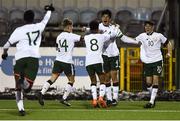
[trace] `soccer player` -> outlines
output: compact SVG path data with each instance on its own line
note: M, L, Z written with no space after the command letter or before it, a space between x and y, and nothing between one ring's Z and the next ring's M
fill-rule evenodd
M140 57L144 67L144 72L146 79L147 91L148 89L151 95L150 100L144 107L145 108L153 108L155 105L155 100L158 90L158 84L160 76L162 71L163 63L163 58L161 50L161 44L162 44L166 45L168 49L168 54L167 52L166 57L170 57L171 55L172 46L170 42L170 41L166 40L168 39L160 33L154 32L154 23L151 21L147 21L146 20L144 28L146 32L142 33L135 38L136 41L140 42L141 46L140 47ZM128 39L130 38L125 38Z
M105 49L106 48L102 55L104 63L104 65L103 63L106 79L105 77L106 83L106 92L107 104L109 107L112 103L112 105L117 105L118 99L119 86L119 82L117 76L118 78L118 73L117 73L119 69L119 49L118 49L115 41L110 43L109 43L105 45ZM102 23L99 24L99 30L100 30L108 34L111 34L115 29L114 30L115 26L116 25L112 25L111 22L111 15L112 15L110 11L108 10L104 10L103 12L102 10L102 15L101 20L102 18ZM111 78L112 80L112 88L111 85Z
M67 77L69 81L66 86L65 89L65 91L61 100L59 101L63 104L67 106L71 106L71 105L67 100L67 98L70 93L74 82L75 82L74 78L75 74L74 66L72 58L72 54L74 46L74 43L80 41L82 37L79 35L72 33L73 28L73 24L71 19L65 18L63 21L63 25L64 31L57 36L56 42L58 46L57 49L57 53L56 58L54 62L54 66L52 72L51 78L44 84L42 89L38 94L38 98L39 104L43 106L44 105L44 101L43 96L52 84L55 82L62 72L64 72Z
M23 93L27 93L30 92L37 74L39 65L38 58L40 57L39 52L39 48L41 41L42 32L44 31L45 27L49 20L51 15L51 11L54 11L54 7L51 5L47 5L49 6L45 6L46 14L42 21L39 23L33 23L34 19L34 12L31 10L27 10L24 14L24 20L26 24L20 27L16 28L12 34L11 35L9 39L3 47L3 50L2 59L6 59L8 55L8 50L11 45L15 43L17 43L16 45L17 51L15 55L16 64L15 64L14 68L15 88L16 92L15 93L16 101L20 116L24 116L25 115L25 111L23 101Z
M106 88L105 83L105 79L103 65L102 66L103 62L102 56L103 46L106 41L110 40L110 35L106 34L100 34L98 29L99 23L96 21L91 21L89 25L90 27L90 32L89 34L84 36L85 43L86 47L86 69L89 75L91 82L91 90L93 99L92 104L95 107L97 107L99 101L99 103L104 109L106 106L106 102L104 101L105 89ZM96 73L98 75L100 82L100 86L99 93L98 103L97 101L97 84Z
M112 37L111 40L113 39L115 40L111 41L105 42L103 49L103 56L102 54L103 60L103 66L105 73L106 94L107 102L107 106L113 105L117 105L118 100L119 82L117 76L117 72L119 69L119 50L117 47L116 42L116 38L120 38L123 42L135 44L139 43L135 41L130 39L125 39L128 38L128 37L122 34L121 30L119 29L119 25L116 24L114 25L111 24L111 12L108 10L103 10L102 13L102 23L99 24L99 30L104 33L111 35L113 32L115 35L115 37ZM113 96L112 93L111 80L112 78L113 86ZM82 30L88 31L89 29L90 28L85 28Z

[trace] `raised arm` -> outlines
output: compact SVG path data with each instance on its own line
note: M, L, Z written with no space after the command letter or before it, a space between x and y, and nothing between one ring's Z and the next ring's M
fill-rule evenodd
M52 13L55 9L52 4L51 5L47 5L44 7L45 11L47 11L43 19L40 23L43 24L43 29L44 29L48 22L51 16L51 11Z
M139 42L134 39L129 37L125 35L124 35L120 38L123 42L128 43L135 44L139 44Z
M45 15L42 21L40 22L43 23L45 26L47 24L49 20L51 15L51 11L49 10L48 10Z

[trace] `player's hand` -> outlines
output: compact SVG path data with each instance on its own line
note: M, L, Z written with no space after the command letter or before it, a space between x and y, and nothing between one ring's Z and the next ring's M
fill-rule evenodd
M83 32L85 32L87 28L86 27L82 27L81 30Z
M170 58L171 56L170 52L169 54L168 52L166 55L166 58Z
M90 28L86 27L82 27L81 30L83 32L89 32L90 30Z
M50 5L46 5L44 8L44 10L49 11L47 10L54 11L55 11L55 9L52 4Z
M9 56L8 55L7 53L3 53L2 56L1 56L3 60L7 60L5 59Z

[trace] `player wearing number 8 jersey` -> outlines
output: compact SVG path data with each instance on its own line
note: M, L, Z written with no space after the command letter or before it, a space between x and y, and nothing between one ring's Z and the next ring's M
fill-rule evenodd
M34 12L31 10L26 11L24 14L24 19L26 23L27 24L17 28L16 28L3 48L4 48L4 52L2 56L3 60L4 58L5 60L8 55L7 53L8 49L12 44L17 43L16 45L17 51L15 55L15 58L16 62L14 68L15 88L16 92L15 93L17 106L19 111L20 115L24 117L25 113L23 102L23 92L24 92L28 93L31 89L37 74L39 65L38 58L40 57L39 52L39 48L41 41L42 32L44 31L45 27L49 20L51 15L51 11L54 11L54 7L50 5L44 7L47 12L43 20L39 23L33 24L34 18Z
M67 106L68 106L72 105L67 101L67 98L70 93L75 80L74 79L75 73L74 66L72 58L72 54L74 46L74 43L79 41L81 40L81 36L76 34L72 33L73 25L72 21L70 19L66 18L63 21L63 23L64 31L57 37L56 42L58 46L57 47L57 51L56 60L55 60L52 72L51 78L46 82L45 83L41 91L41 92L38 93L38 97L40 105L44 105L43 95L45 94L48 89L57 79L62 72L64 72L67 77L69 81L65 88L65 90L62 99L59 101L63 104Z
M104 43L110 41L110 37L115 37L115 35L111 34L113 36L111 36L107 34L100 34L99 31L98 26L99 28L99 24L97 21L94 21L90 22L90 33L84 37L86 48L86 69L89 75L91 82L91 90L93 99L92 104L95 108L96 107L98 103L104 108L106 107L106 102L104 101L105 89L106 89L105 82L105 78L103 66L103 62L102 55ZM96 74L98 75L100 82L99 97L97 102L97 89L96 85L97 83Z

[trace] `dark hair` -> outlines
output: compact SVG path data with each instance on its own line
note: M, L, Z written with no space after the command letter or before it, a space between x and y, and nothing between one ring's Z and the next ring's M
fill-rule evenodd
M89 23L90 31L93 31L98 30L99 26L99 22L96 20L94 20Z
M144 25L148 24L152 26L154 26L154 22L150 20L149 21L145 21L144 24Z
M34 12L31 10L26 10L28 11L25 11L24 15L24 19L27 23L28 22L32 23L34 20Z
M62 25L64 26L62 27L65 27L69 25L72 25L74 23L68 18L64 18L63 21Z
M111 19L112 14L110 10L106 9L107 10L103 10L101 14L101 16L105 15L106 13Z

